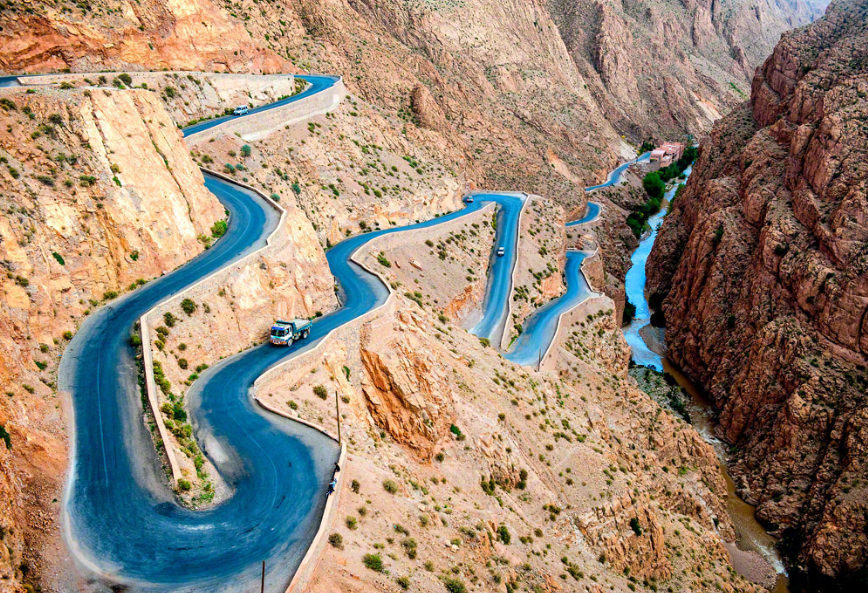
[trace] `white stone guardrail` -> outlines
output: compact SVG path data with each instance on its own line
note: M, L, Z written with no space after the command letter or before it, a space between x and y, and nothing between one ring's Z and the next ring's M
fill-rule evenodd
M595 242L594 250L583 260L579 270L592 293L587 296L587 297L559 315L556 330L551 341L540 359L538 370L550 369L551 365L549 364L552 360L554 348L563 337L563 321L566 316L572 313L577 309L595 299L603 297L604 295L596 291L585 273L584 268L586 261L599 255L599 245ZM595 221L588 221L587 224Z
M293 102L244 116L230 119L210 128L186 136L187 143L196 144L207 141L218 135L236 135L247 142L261 139L280 129L300 122L315 116L324 114L335 109L347 94L342 77L338 76L336 81L331 87Z
M285 210L275 201L258 190L246 184L231 179L220 173L202 168L203 171L213 176L233 183L255 193L281 214L277 226L267 238L264 246L225 266L213 271L196 282L175 294L168 296L157 303L140 317L140 329L143 352L146 393L171 469L173 486L176 486L181 476L180 469L169 443L168 432L161 418L158 393L153 371L153 354L151 349L150 336L151 330L148 318L154 311L163 306L174 301L180 302L185 295L204 283L212 280L218 275L227 273L231 269L244 264L271 247L278 235L282 232L286 214Z

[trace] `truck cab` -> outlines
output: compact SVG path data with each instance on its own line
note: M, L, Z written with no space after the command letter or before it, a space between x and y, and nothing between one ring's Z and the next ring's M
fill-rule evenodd
M306 319L295 319L290 321L278 320L271 327L269 339L270 343L276 345L290 345L295 341L301 339L306 339L309 335L312 325L310 321Z

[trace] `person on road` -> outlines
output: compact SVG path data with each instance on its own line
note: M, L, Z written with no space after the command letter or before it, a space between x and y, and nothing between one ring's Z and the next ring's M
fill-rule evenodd
M328 487L327 494L328 495L332 494L335 490L337 483L337 479L335 478L334 477Z

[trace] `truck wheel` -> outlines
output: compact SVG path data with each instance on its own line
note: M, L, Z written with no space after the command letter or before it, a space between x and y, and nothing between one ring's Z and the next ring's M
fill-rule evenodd
M309 334L309 330L304 330L302 333L302 338L305 339L307 338Z

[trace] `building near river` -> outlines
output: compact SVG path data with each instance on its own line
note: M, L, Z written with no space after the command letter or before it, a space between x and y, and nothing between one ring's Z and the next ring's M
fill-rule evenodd
M663 144L651 151L650 158L651 170L664 168L680 159L684 152L686 144L678 142L670 142Z

